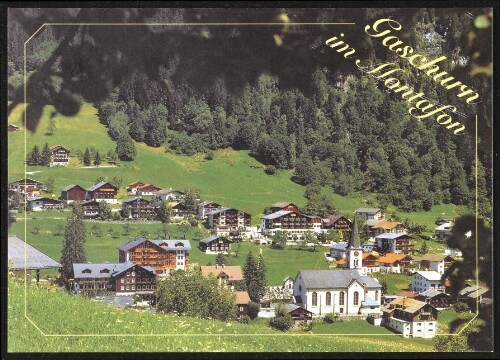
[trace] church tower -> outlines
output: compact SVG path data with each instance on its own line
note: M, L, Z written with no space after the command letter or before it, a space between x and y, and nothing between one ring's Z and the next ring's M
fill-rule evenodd
M349 240L347 248L346 260L347 268L350 269L357 269L362 270L362 256L363 252L360 243L358 231L357 220L356 216L354 219L352 230L350 234Z

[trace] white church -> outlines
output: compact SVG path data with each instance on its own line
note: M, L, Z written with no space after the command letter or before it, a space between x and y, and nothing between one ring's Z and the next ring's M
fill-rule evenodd
M363 252L360 245L356 219L355 218L346 253L346 270L303 270L299 271L294 282L293 297L295 304L299 305L312 312L314 317L322 317L329 313L337 313L341 315L356 315L381 314L380 308L382 287L377 280L367 275L362 266L362 256Z

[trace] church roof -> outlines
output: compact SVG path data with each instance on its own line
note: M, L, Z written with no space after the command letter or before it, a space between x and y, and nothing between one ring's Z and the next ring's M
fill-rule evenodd
M380 282L369 276L361 276L358 270L350 270L300 270L297 277L301 277L307 289L317 289L340 288L347 288L353 280L355 280L362 284L366 284L367 288L381 288Z
M352 229L349 239L348 244L348 248L353 248L357 249L361 247L359 237L357 221L357 219L355 216Z

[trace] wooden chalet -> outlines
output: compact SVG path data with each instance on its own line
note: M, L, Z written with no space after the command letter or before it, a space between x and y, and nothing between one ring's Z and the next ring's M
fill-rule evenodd
M288 312L292 317L294 321L308 321L312 320L313 316L313 313L303 307L299 306L295 304L286 304L285 306Z
M458 300L468 304L470 309L476 309L476 302L483 303L483 300L491 299L492 293L490 289L485 286L479 285L480 286L474 285L467 285L464 289L460 290L458 296Z
M237 307L237 317L240 318L240 317L248 315L248 303L252 301L251 300L247 291L235 291L235 300Z
M302 214L295 211L281 210L262 217L261 229L263 233L267 233L268 236L273 236L278 231L286 231L288 235L288 240L299 240L303 237L304 233L308 231L317 233L321 232L322 219L320 217Z
M94 200L89 200L91 201L86 201L82 203L83 214L85 218L89 219L93 219L98 217L99 215L99 202Z
M340 240L344 239L348 235L352 229L352 223L349 219L344 216L336 214L332 214L327 217L322 219L322 229L328 230L332 229L336 230Z
M86 194L86 190L82 187L78 185L72 184L71 184L62 189L60 200L64 201L69 204L75 201L84 201L85 199Z
M221 205L217 203L213 202L204 202L198 205L198 216L205 218L209 212L210 214L211 212L221 208Z
M138 188L141 186L145 185L144 183L136 181L137 182L135 182L128 184L126 190L135 194Z
M49 148L50 157L50 161L49 165L52 166L67 166L70 162L70 150L66 148L61 145L55 145Z
M144 184L136 188L136 194L140 196L151 196L155 195L155 193L163 189L152 184Z
M423 292L415 296L415 299L429 304L435 308L441 310L449 308L452 304L452 300L450 295L443 292L432 289Z
M110 263L93 264L89 263L73 263L73 269L74 283L73 288L74 292L90 296L102 295L108 292L116 292L116 295L130 295L134 294L153 295L156 289L156 275L151 267L137 265L131 262L114 264Z
M217 235L213 235L209 237L201 240L200 239L199 246L200 250L207 253L211 254L224 253L228 255L232 241L228 238L224 236Z
M151 219L156 217L156 208L151 205L151 201L138 197L130 199L123 201L121 211L123 218L129 218L133 219L144 218Z
M438 310L429 304L414 299L406 298L397 298L382 308L383 315L382 318L382 324L395 331L402 334L406 337L410 336L414 337L431 338L435 336L437 329L437 324Z
M377 236L382 234L385 233L396 233L400 234L408 232L405 226L399 222L395 221L382 220L372 227L370 228L373 232L373 236Z
M412 257L408 255L404 254L386 253L384 256L380 257L377 261L380 267L381 271L396 273L401 273L413 270L414 267L412 263Z
M154 193L155 198L160 201L164 202L175 201L179 201L183 199L185 195L183 192L170 188L168 189L163 189L158 191Z
M44 197L35 197L27 201L27 207L28 211L42 211L63 210L64 206L62 202L58 200Z
M278 202L274 204L270 207L271 213L272 213L283 210L284 211L289 211L300 212L299 209L299 207L293 203L283 202Z
M207 277L211 275L216 277L221 283L230 286L235 286L244 281L243 273L240 265L232 266L220 265L216 264L215 266L201 266L200 269L203 276Z
M44 188L43 183L40 182L29 178L24 178L26 179L21 179L17 181L13 182L9 184L9 189L16 191L26 193L24 192L28 192L31 190L43 190Z
M117 204L117 200L116 195L117 197L118 188L108 182L103 181L98 183L87 189L86 196L86 200L94 200L99 202L104 201L110 204Z
M160 275L168 275L171 270L186 270L189 262L189 253L191 246L189 240L153 240L141 238L136 238L119 246L119 262L125 262L130 261L142 266L151 266L154 270L155 274Z
M414 246L412 241L413 237L405 233L400 234L398 233L383 233L383 234L376 236L375 239L377 243L377 252L382 253L402 253L412 255L416 250Z
M172 219L184 219L188 217L188 216L192 214L183 203L171 202L167 205L171 208L172 214Z
M360 269L363 274L367 274L371 273L380 272L381 268L379 264L379 261L377 257L370 253L363 253L362 256L362 265ZM342 258L337 261L337 267L341 268L345 268L347 265L347 260L346 258Z
M225 233L227 234L232 231L240 229L240 228L245 229L250 226L251 220L251 215L247 213L234 208L222 208L212 212L207 215L207 222L209 227L217 231L217 233Z
M8 132L14 132L19 131L22 129L18 126L13 124L9 124L8 127Z
M447 271L451 264L454 260L451 256L443 254L432 254L428 253L418 257L414 256L413 261L414 265L420 269L425 270L423 269L433 270L437 272L442 275Z

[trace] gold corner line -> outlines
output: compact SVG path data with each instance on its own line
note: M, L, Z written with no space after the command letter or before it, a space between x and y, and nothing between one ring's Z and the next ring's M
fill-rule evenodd
M472 322L473 321L478 317L478 314L477 314L469 321L468 322L468 323L461 328L456 335L460 335Z
M235 22L237 23L44 23L42 27L46 25L51 26L70 26L77 25L100 26L309 26L332 25L354 25L357 23L345 22L333 23L327 22L323 22L315 23L317 22L299 23L285 23L281 22L277 23L241 23Z
M35 322L30 319L26 314L25 317L43 336L49 336L49 335L44 333L35 323Z
M44 28L47 24L45 23L37 29L25 42L24 45L26 46L29 41L32 40L33 37Z

